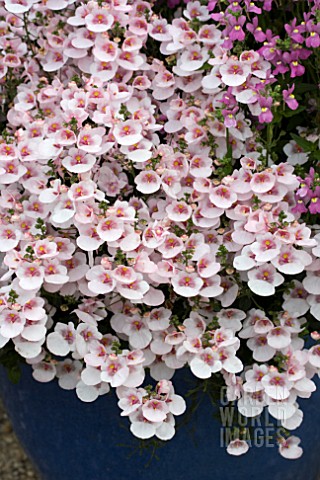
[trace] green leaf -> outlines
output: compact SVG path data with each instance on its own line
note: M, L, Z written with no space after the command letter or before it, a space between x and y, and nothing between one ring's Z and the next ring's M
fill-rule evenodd
M297 93L301 93L318 90L318 89L317 85L305 83L297 83L295 86L295 94Z
M239 308L242 310L246 311L250 308L252 303L250 298L251 297L248 296L240 298L239 303Z
M306 152L310 152L314 150L315 148L315 144L295 134L291 133L291 136L294 141Z
M21 369L19 365L16 365L10 368L7 368L7 372L9 380L13 383L16 384L18 383L21 377Z
M291 110L289 109L284 111L283 114L284 117L289 118L301 113L301 112L305 110L307 108L304 106L300 106L295 110Z

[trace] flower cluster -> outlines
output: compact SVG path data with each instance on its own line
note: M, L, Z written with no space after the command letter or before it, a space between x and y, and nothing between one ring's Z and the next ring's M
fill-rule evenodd
M315 172L314 168L311 168L308 175L305 176L305 178L299 178L300 184L299 188L296 192L296 205L294 208L296 212L303 213L307 213L308 211L312 214L315 215L320 213L320 174Z
M320 213L318 135L312 121L299 127L294 114L309 116L316 109L317 95L311 87L307 105L300 105L301 86L309 83L308 62L315 61L319 43L318 2L314 0L299 22L295 16L284 25L286 38L258 26L262 15L272 16L272 1L232 2L222 11L223 2L184 2L174 14L172 0L167 16L159 14L159 5L143 1L1 0L0 5L0 89L4 119L0 142L0 250L2 257L0 293L0 345L5 355L18 354L32 366L34 379L45 383L57 378L62 389L75 389L79 399L89 403L115 387L122 415L129 417L134 436L169 440L175 433L175 416L184 413L186 404L173 388L175 370L187 367L198 380L224 380L229 401L237 400L240 413L245 417L257 416L265 409L289 431L299 427L303 417L297 399L309 397L316 387L311 377L320 372L320 347L317 323L320 319L320 233L305 213ZM303 453L296 436L278 438L280 454L295 459ZM227 451L237 456L249 448L243 438L234 438ZM143 387L147 371L158 385ZM313 329L312 345L304 343ZM311 171L305 177L303 164ZM301 76L305 83L294 83Z

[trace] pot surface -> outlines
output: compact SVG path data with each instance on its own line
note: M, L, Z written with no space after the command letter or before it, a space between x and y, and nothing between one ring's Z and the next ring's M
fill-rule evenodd
M213 407L207 396L203 396L200 406L186 422L188 413L178 418L176 436L170 442L162 442L154 451L154 441L147 441L148 448L141 448L142 443L130 433L128 419L121 417L115 393L107 394L92 403L84 403L77 398L75 392L62 390L55 381L47 384L39 384L31 377L31 368L23 368L23 375L18 385L11 384L4 369L0 368L0 392L15 431L23 446L38 470L43 480L153 480L160 477L172 480L255 480L261 477L265 480L318 480L320 472L320 457L318 450L320 439L320 392L315 392L311 399L299 401L304 413L304 421L301 427L292 433L301 437L304 454L299 460L292 461L281 458L272 440L268 448L266 435L274 433L278 427L268 424L261 426L256 420L251 439L257 446L241 457L232 457L226 453L224 441L229 431L221 429L221 421L218 407ZM182 395L191 388L195 379L188 372L178 371L174 378L175 392Z

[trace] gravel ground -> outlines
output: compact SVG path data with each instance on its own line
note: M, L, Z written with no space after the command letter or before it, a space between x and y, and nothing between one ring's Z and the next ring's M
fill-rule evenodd
M10 423L1 403L0 401L0 480L39 480L38 474L36 475L32 466L26 455L22 449L13 431Z

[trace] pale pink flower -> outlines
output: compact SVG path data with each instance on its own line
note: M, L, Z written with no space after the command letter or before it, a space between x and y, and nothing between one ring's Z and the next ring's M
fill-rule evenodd
M261 382L265 389L265 392L272 398L276 400L283 400L289 397L290 393L290 389L292 388L292 382L288 381L287 377L285 373L274 372L270 372L262 378Z
M245 454L249 450L249 446L247 442L243 440L237 439L235 439L230 442L227 448L227 452L231 455L235 456L239 456Z
M228 86L236 87L242 85L246 80L250 72L250 66L241 62L237 60L229 59L226 63L221 66L219 70L221 75L222 81Z
M54 354L54 355L63 356L67 355L70 351L74 351L75 347L76 331L75 333L74 325L71 321L67 325L62 323L58 322L55 326L54 332L48 334L47 339L47 346L50 352Z
M81 401L86 402L92 402L96 400L100 395L104 395L110 391L110 387L108 383L104 382L102 382L96 385L91 386L87 385L81 380L77 383L76 388L76 392L77 396Z
M121 145L133 145L139 142L143 138L141 133L142 129L140 122L133 120L127 120L127 121L116 124L113 130L113 134L117 142Z
M101 265L98 265L91 268L86 274L86 278L89 280L88 287L93 293L100 294L105 294L111 292L114 288L116 283L114 279L113 279L111 275L111 271L107 270Z
M178 61L178 66L183 70L188 72L192 72L201 68L206 61L208 60L209 56L208 52L206 48L202 48L196 44L186 47Z
M154 193L160 189L161 184L161 180L159 176L154 171L150 170L146 170L141 172L135 177L135 182L137 186L137 190L143 193L148 194Z
M208 347L194 357L190 362L190 368L193 374L199 378L205 379L206 378L210 378L212 374L221 370L222 366L221 361L220 363L218 354Z
M19 280L19 284L22 289L27 290L36 290L40 288L44 280L44 268L37 263L33 263L25 262L20 265L16 271L16 274Z
M51 260L47 259L42 262L44 270L44 282L55 285L62 285L68 282L69 278L67 274L67 268L59 263L57 259L52 258Z
M48 0L46 4L46 7L53 10L61 10L67 7L69 2L68 0Z
M18 181L22 176L26 174L27 170L25 166L20 164L18 160L14 159L11 160L3 161L0 168L1 179L1 183L6 185L11 184Z
M25 315L26 319L33 321L37 321L46 318L46 312L43 307L45 302L43 298L38 297L34 297L36 298L30 298L32 299L26 301L22 309L23 314Z
M97 227L97 232L101 239L105 242L118 240L122 235L124 231L123 221L115 217L110 216L100 221Z
M143 404L142 409L143 416L149 421L154 422L161 422L165 420L167 415L168 412L169 414L169 408L166 402L154 399L152 399Z
M318 320L320 320L320 295L310 295L307 297L307 301L310 306L310 313Z
M3 309L0 315L0 335L6 339L10 339L19 336L23 331L25 327L26 319L22 313L7 309Z
M108 352L104 345L98 341L93 341L89 346L89 353L87 353L84 357L85 363L86 361L87 366L95 367L99 367L103 365L106 361L108 357L108 353L112 352Z
M80 150L72 148L68 152L70 156L65 157L62 161L62 165L69 171L73 173L82 173L90 171L96 162L96 158L92 155L88 154L85 154Z
M278 326L273 328L268 332L267 337L268 345L278 350L289 346L291 342L291 336L289 330L284 327L283 327Z
M263 362L270 360L275 354L276 350L268 344L268 340L266 335L258 335L253 338L249 338L247 344L249 348L253 351L253 357L256 361Z
M132 413L129 417L131 421L130 430L132 434L138 438L143 439L147 439L153 437L156 433L156 424L147 420L144 416L140 410Z
M119 53L119 49L116 43L109 40L109 39L99 35L95 41L95 46L93 49L93 54L99 61L104 62L114 62L117 57Z
M242 371L243 369L243 365L241 361L237 356L236 358L236 352L234 346L223 346L219 347L217 352L219 361L220 361L223 369L230 373L238 373Z
M119 293L125 298L134 301L142 299L145 294L146 294L150 287L148 283L143 280L143 276L141 274L137 274L136 280L130 283L117 283L116 287Z
M82 368L82 364L77 360L67 359L63 361L56 364L56 376L58 379L58 383L60 387L66 390L71 390L75 389L80 379L80 373Z
M69 146L75 144L77 139L75 133L71 130L67 128L63 128L63 129L58 130L54 137L56 143L60 145L61 146Z
M43 66L43 70L47 72L54 72L60 70L67 61L68 57L61 52L57 51L52 51L52 50L47 53L47 54L44 60Z
M10 224L6 225L1 225L0 228L0 251L3 252L7 252L12 250L16 247L18 246L21 236L21 235L20 231L16 229L17 228Z
M129 375L129 368L125 359L114 354L110 354L107 358L105 362L102 367L101 376L101 380L109 383L113 387L118 387L124 384L127 379Z
M122 332L129 336L129 341L133 348L142 349L146 348L149 344L152 338L152 335L146 324L145 320L138 317L134 317L132 318L128 318L122 329Z
M130 388L124 387L117 387L117 395L119 399L118 406L122 409L121 416L127 416L139 409L142 405L142 401L143 397L146 393L143 389Z
M96 8L91 11L85 18L86 27L89 29L87 30L97 33L105 32L112 27L114 21L114 17L105 10Z
M255 256L255 260L258 262L267 262L276 258L279 254L281 245L280 241L276 240L269 232L265 234L256 236L256 242L250 245L251 250Z
M102 142L103 136L105 133L105 128L101 127L89 129L82 129L78 136L77 145L79 149L85 152L90 153L99 153L101 149Z
M301 457L303 453L303 449L299 446L300 440L297 436L291 436L283 440L279 441L279 452L284 458L289 459L296 459Z
M51 381L55 378L56 374L56 366L51 363L45 362L43 361L31 366L33 369L32 375L34 379L42 383L46 383Z
M27 12L32 6L37 1L33 0L5 0L5 9L14 14L19 14Z
M38 240L33 247L35 255L37 258L44 259L56 257L59 253L55 242L51 242L46 239L42 240Z
M273 174L265 172L260 172L262 173L254 173L250 182L251 187L253 192L258 194L267 192L272 189L275 184L276 180L276 178Z
M100 226L100 233L98 233L98 228L94 226L88 225L90 226L84 225L79 225L78 228L80 235L76 241L78 247L85 251L91 251L96 250L104 243L104 239L101 238L101 232L102 230Z
M320 345L315 345L309 349L308 356L308 360L310 364L314 367L318 369L320 368Z
M128 51L123 51L118 55L117 60L118 65L124 69L130 71L134 71L138 70L142 67L144 63L144 59L142 55L140 55L135 51L130 51L126 50Z
M146 321L149 329L152 331L159 331L166 330L170 325L171 310L162 307L157 309L153 309L148 317L146 317Z
M164 242L160 242L162 243L157 247L158 250L162 255L164 259L170 259L176 256L184 250L184 245L182 241L182 240L172 233L173 234L166 235Z
M228 186L222 185L221 186L215 187L212 189L209 196L210 200L216 207L224 209L230 208L236 201L237 199L237 195L233 192L232 192Z
M181 272L175 276L172 280L172 285L175 292L180 295L184 297L192 297L198 295L202 286L203 286L203 281L196 273L192 273Z
M183 13L185 17L189 19L190 20L197 19L201 22L205 22L210 19L210 15L207 6L208 5L201 5L200 1L196 0L188 3L186 8Z
M229 277L223 277L219 278L219 282L218 280L219 285L223 290L221 294L217 297L218 299L221 303L222 307L226 308L233 304L238 294L239 288L239 286ZM206 279L206 283L208 280L212 280L210 279ZM204 291L202 294L205 295Z
M241 310L232 308L229 309L222 309L217 313L217 317L219 322L219 325L225 328L234 330L235 331L242 329L242 325L241 321L246 318L246 314Z
M0 160L3 161L9 160L13 160L17 159L18 155L18 153L17 148L13 145L5 143L2 143L0 146Z
M203 278L207 278L211 277L217 273L218 273L221 267L220 265L212 255L208 253L204 255L198 260L197 265L197 269L199 276Z
M174 201L166 207L166 211L168 215L169 219L178 222L184 222L188 220L191 216L192 212L192 209L186 202L182 201Z
M317 271L307 271L306 277L303 279L302 283L305 290L309 293L313 295L320 295L320 270L315 270Z
M258 295L263 296L269 296L275 294L275 288L283 283L284 279L282 275L277 272L274 266L266 264L259 267L253 269L248 272L248 279L249 277L248 285L251 290Z
M297 250L291 246L282 246L279 256L271 260L271 262L277 269L279 271L286 274L292 275L300 273L306 269L304 268L312 263L312 257L308 253L303 250Z

